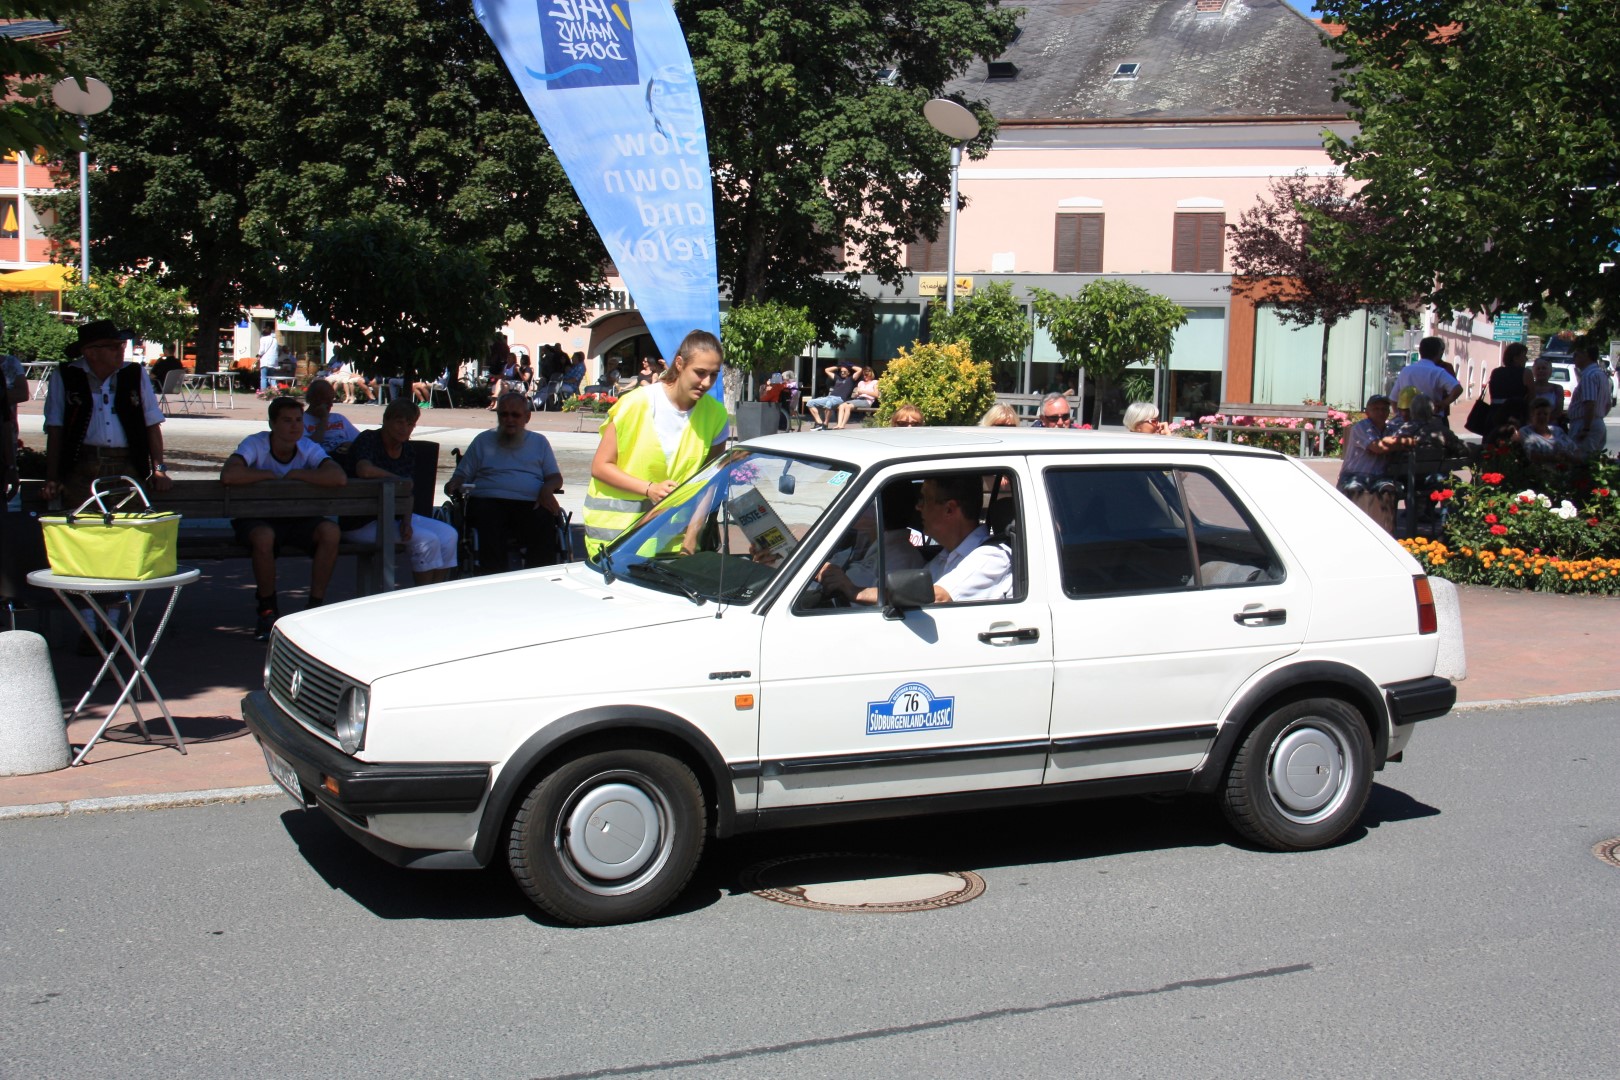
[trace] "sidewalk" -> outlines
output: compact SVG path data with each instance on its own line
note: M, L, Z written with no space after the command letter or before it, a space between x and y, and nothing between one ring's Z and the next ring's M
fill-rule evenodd
M244 693L260 684L265 646L251 639L252 580L246 559L211 563L201 582L182 593L173 621L151 665L152 676L165 695L187 745L187 755L177 753L161 722L148 720L154 743L144 743L125 711L82 766L34 776L0 777L0 817L112 808L119 803L67 807L81 800L131 799L133 805L163 804L162 796L199 792L198 802L272 794L262 754L240 720L239 702ZM1459 703L1497 703L1620 690L1620 667L1590 661L1620 637L1620 599L1523 593L1465 586L1460 591L1469 675L1459 686ZM59 690L71 706L95 672L95 661L73 654L74 633L64 612L58 620L52 656ZM284 608L299 611L307 569L291 558L282 562ZM69 740L82 745L100 722L94 707L69 727ZM333 585L340 590L354 578L341 567ZM104 710L114 697L106 688L98 696ZM143 612L142 639L151 629Z

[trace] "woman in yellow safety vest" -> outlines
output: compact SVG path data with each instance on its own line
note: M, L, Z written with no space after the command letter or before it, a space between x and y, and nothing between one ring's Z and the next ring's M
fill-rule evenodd
M594 558L605 546L723 449L728 429L726 407L708 393L721 372L721 344L712 333L695 329L685 337L674 359L659 381L632 390L615 402L600 430L601 440L594 457L584 507L585 541L588 555Z

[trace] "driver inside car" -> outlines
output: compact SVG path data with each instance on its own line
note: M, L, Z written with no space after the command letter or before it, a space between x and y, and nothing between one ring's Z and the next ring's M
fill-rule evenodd
M959 602L1006 599L1012 595L1013 578L1010 549L991 536L988 526L981 523L985 483L979 473L945 473L923 480L917 506L924 533L941 544L941 551L925 564L934 584L934 603L945 604ZM854 603L868 605L880 603L880 590L876 585L862 588L854 595Z
M907 522L916 503L915 488L909 481L893 481L886 485L878 497L864 506L833 556L816 575L821 588L831 602L854 603L862 589L872 589L878 582L880 549L885 573L924 568L923 556L913 544ZM882 504L882 537L879 543L879 500Z

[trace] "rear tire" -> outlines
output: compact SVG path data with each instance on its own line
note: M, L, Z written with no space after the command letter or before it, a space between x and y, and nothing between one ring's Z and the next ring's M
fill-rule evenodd
M521 800L509 836L508 861L515 880L532 901L557 920L578 926L605 925L647 918L668 905L688 883L701 857L706 831L706 808L701 786L689 766L671 757L645 748L586 752L565 761L537 780Z
M1372 784L1372 751L1370 733L1360 713L1343 701L1329 698L1312 698L1282 706L1250 728L1231 764L1221 802L1227 820L1247 841L1272 850L1304 850L1323 847L1337 841L1361 818Z

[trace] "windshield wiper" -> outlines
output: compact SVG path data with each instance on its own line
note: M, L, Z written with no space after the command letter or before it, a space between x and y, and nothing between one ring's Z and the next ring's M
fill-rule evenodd
M672 584L683 594L695 604L701 606L706 600L685 580L666 566L658 562L649 560L630 566L626 572L632 577L652 577Z
M587 564L600 570L604 574L605 584L610 585L614 583L616 577L611 566L610 558L604 549L598 556L592 557L588 552L585 560Z

